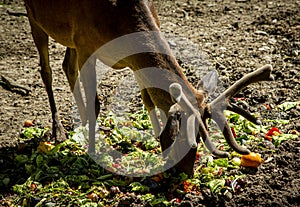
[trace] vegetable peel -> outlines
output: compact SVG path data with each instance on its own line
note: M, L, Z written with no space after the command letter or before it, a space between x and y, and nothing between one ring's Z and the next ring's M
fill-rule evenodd
M260 165L262 161L261 156L257 153L251 152L247 155L242 155L241 158L241 166L248 167L256 168Z

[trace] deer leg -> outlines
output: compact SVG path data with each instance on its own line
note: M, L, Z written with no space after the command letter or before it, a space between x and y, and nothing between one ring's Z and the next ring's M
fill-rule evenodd
M151 121L155 137L157 137L159 136L161 132L161 128L157 115L155 108L155 106L152 101L149 94L148 93L146 89L142 89L144 90L141 90L141 94L144 105L148 112L150 117L150 121Z
M157 115L155 106L151 99L150 95L147 91L147 89L142 89L141 92L143 102L149 114L153 129L155 136L159 138L161 146L163 156L166 157L169 153L171 149L169 149L177 135L179 130L178 121L180 115L175 112L168 115L168 120L165 115L169 113L167 112L169 111L165 112L164 109L160 109L161 117L161 121L163 122L163 126L164 128L162 129L160 122Z
M30 23L31 25L33 38L38 50L40 58L41 74L41 76L47 92L52 114L53 124L53 136L55 137L55 141L64 141L66 138L65 132L63 127L58 117L58 112L56 106L53 92L52 87L52 71L49 64L48 38L48 36L39 26L34 23L34 20L31 19Z
M159 136L162 150L163 157L165 157L169 156L171 151L173 150L171 146L171 149L170 147L174 142L174 140L178 137L180 128L181 117L182 113L181 111L174 107L172 107L169 112L168 115L168 119L164 128Z
M78 78L78 73L79 69L78 66L77 53L75 49L67 47L64 60L63 63L63 69L66 75L71 89L73 93L76 104L77 105L81 121L82 121L82 125L85 126L87 122L87 119L85 110L85 106L80 88L80 81Z
M81 68L80 75L80 79L82 82L84 89L86 100L86 114L88 122L89 130L89 145L88 152L94 154L95 152L95 137L96 121L98 114L97 108L97 104L94 103L99 103L97 97L97 90L96 92L97 87L96 72L95 68L96 60L95 58L84 58L90 56L80 56L79 54L79 65L84 66L82 67Z

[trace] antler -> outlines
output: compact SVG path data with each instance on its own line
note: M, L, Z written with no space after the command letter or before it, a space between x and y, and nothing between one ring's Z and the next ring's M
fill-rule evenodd
M246 75L226 90L219 96L213 101L207 105L206 111L208 112L208 117L205 113L204 120L211 117L217 123L220 129L224 129L222 131L225 138L230 147L234 149L237 152L241 154L249 154L249 150L246 149L237 144L234 138L228 123L223 112L227 109L228 110L232 111L241 115L250 121L256 124L262 124L259 120L248 112L241 108L235 105L230 103L229 100L240 91L247 86L253 83L263 81L273 81L274 77L271 75L272 67L271 65L266 65L253 72Z
M176 83L171 84L169 88L170 93L174 100L179 105L186 115L187 118L180 120L187 122L186 127L186 132L187 140L189 147L193 149L197 147L196 132L196 126L199 126L199 133L200 133L204 143L210 152L215 155L219 157L227 157L229 153L218 150L213 143L210 138L207 130L206 121L208 118L212 118L217 123L230 147L237 152L241 154L249 154L249 150L239 145L235 140L232 133L228 123L224 114L224 110L229 110L239 114L243 116L250 121L256 124L262 124L259 120L248 112L241 108L229 102L230 99L241 90L247 86L253 83L263 81L269 81L274 80L274 77L271 75L272 67L271 65L266 65L262 67L251 73L246 75L226 90L213 101L207 105L204 111L203 118L201 115L194 107L187 98L182 91L180 84Z
M207 131L200 114L193 106L187 98L182 91L182 89L181 85L177 83L174 83L169 86L170 93L173 98L180 106L185 113L186 113L187 121L186 128L187 126L186 133L188 143L191 148L196 148L197 146L196 133L196 128L195 126L199 125L199 132L201 133L203 141L210 152L215 155L219 157L227 157L229 153L218 150L210 139Z

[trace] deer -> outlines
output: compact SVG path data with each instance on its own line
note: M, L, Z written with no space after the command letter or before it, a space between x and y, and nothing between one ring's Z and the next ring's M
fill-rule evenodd
M65 131L60 121L52 86L52 71L49 64L49 52L48 47L49 37L66 47L65 55L62 66L72 91L77 94L75 100L83 123L89 123L89 152L95 152L95 124L99 111L99 103L96 92L95 63L97 59L114 69L121 69L127 67L131 69L138 83L143 103L149 114L155 136L159 137L163 152L173 146L166 156L174 157L183 145L187 147L187 153L178 162L176 166L179 171L192 175L198 142L201 138L209 151L217 157L227 157L229 154L218 149L211 140L209 135L207 120L212 119L217 123L230 147L240 154L250 154L249 150L239 145L234 138L228 123L224 114L224 110L229 110L239 114L255 124L262 124L257 118L244 109L230 102L231 98L248 85L261 81L271 81L275 79L271 74L272 66L268 64L244 76L226 90L210 103L206 102L208 95L204 87L197 89L189 82L176 58L172 53L169 44L160 31L160 23L152 0L24 0L33 38L40 57L41 76L47 92L53 119L52 134L56 141L62 141L66 139ZM79 75L86 94L86 105L77 89ZM144 49L139 53L131 54L127 51L133 47L140 47ZM160 122L157 113L157 108L166 114L166 118ZM126 37L130 36L118 42L118 38ZM83 68L88 68L82 76ZM90 112L86 111L91 108L95 108ZM90 58L94 53L96 57ZM130 34L136 34L131 38ZM110 45L110 41L116 44ZM98 48L102 48L99 53ZM182 129L182 133L177 132Z

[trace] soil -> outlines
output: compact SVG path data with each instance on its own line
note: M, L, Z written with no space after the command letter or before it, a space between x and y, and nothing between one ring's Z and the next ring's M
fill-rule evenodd
M175 36L185 38L194 43L183 46L188 51L193 51L195 47L206 54L211 67L216 68L225 89L246 74L266 64L271 64L274 68L273 74L276 81L253 84L242 91L238 96L246 99L248 109L252 112L259 113L262 118L283 119L292 120L280 131L287 132L293 130L300 131L300 109L296 108L280 114L271 109L283 102L300 100L300 1L292 1L276 0L271 1L249 0L216 0L212 1L204 0L156 0L155 2L161 23L161 29L167 36ZM0 86L0 148L15 146L26 119L34 119L37 126L51 127L51 115L45 90L39 73L38 60L38 55L31 36L29 24L25 16L13 15L6 12L9 10L25 12L22 0L0 0L0 75L30 89L28 95L22 90L10 90L3 82ZM240 192L234 195L232 199L227 199L203 193L202 198L192 194L187 195L180 206L300 206L300 138L284 142L275 152L260 150L264 158L273 157L272 161L264 164L255 172L247 172L247 186ZM53 86L61 119L66 129L71 130L74 125L74 105L67 81L61 67L64 51L63 47L51 39L50 50L51 64L53 71ZM101 86L107 89L102 93L104 101L111 94L118 78L118 74L114 72L109 80L111 85ZM173 44L179 60L186 61L180 47ZM192 71L186 70L187 77L196 84L198 79Z

